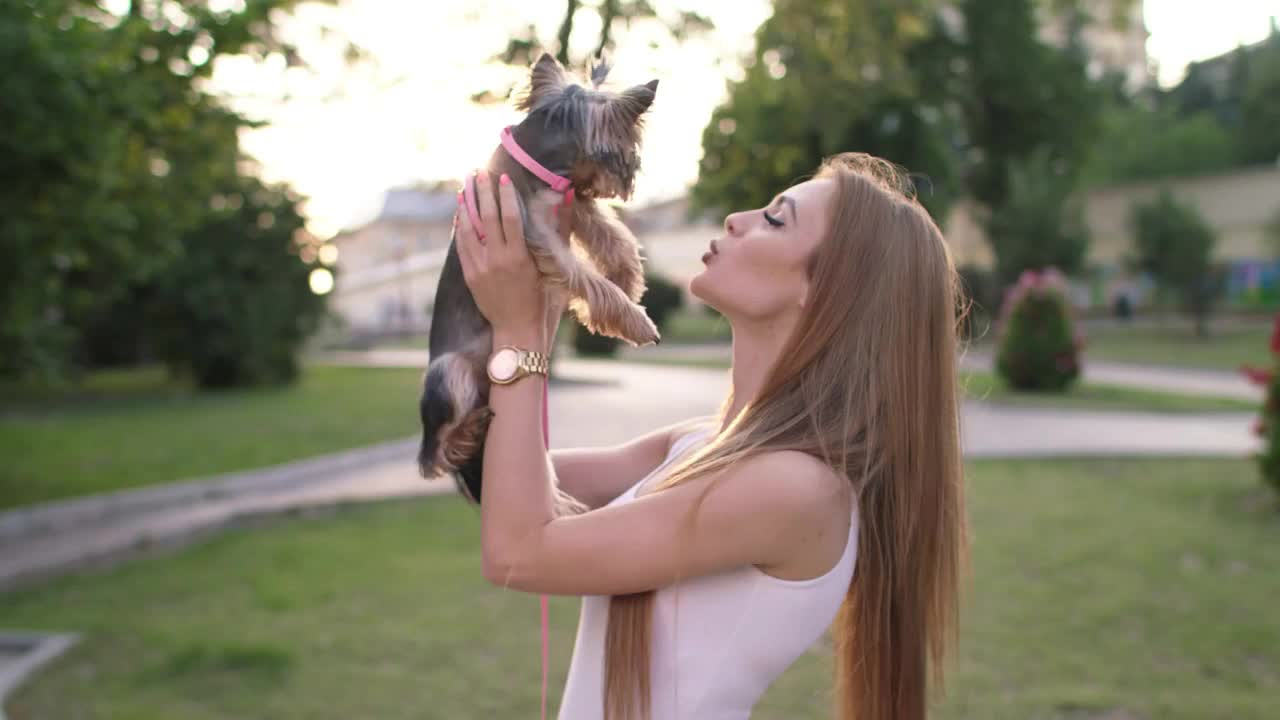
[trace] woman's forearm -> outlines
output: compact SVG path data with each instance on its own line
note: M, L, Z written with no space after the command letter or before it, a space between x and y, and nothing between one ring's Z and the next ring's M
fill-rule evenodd
M519 550L536 542L538 533L554 518L549 462L544 444L542 410L545 376L533 375L506 385L493 384L490 389L489 406L494 414L487 432L483 465L483 492L481 506L481 535L483 556L487 567L493 568L520 561ZM535 328L524 331L494 331L494 347L508 344L531 349L546 347L546 336Z

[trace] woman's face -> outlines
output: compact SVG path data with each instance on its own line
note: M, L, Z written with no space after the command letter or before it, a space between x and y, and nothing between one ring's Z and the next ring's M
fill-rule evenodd
M690 281L690 292L728 317L756 321L766 320L803 308L809 283L805 268L807 260L826 233L829 204L836 188L832 179L814 179L789 188L778 195L764 208L734 213L725 218L723 236L713 240L703 258L704 270Z

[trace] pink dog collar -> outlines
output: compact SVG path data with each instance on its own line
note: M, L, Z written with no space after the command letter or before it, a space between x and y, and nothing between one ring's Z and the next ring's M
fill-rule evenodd
M507 126L501 133L500 139L503 146L516 161L537 177L548 184L553 191L564 193L571 185L570 179L552 172L539 163L520 147L513 137L512 126Z
M571 191L571 179L555 174L539 163L515 141L511 125L502 130L500 137L501 144L516 161L534 175L547 184L554 191L563 194L567 191ZM474 184L474 175L463 186L464 203L471 224L480 240L484 240L485 236L478 210Z

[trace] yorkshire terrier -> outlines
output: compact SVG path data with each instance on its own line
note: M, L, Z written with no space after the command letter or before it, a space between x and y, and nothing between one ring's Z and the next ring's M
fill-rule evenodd
M507 173L518 197L525 239L553 307L562 307L565 300L576 319L591 332L621 339L634 346L658 343L659 332L639 302L645 290L642 259L636 238L598 198L630 197L638 168L642 117L655 99L657 80L616 93L600 89L610 67L602 61L590 68L591 88L576 84L554 58L544 53L533 67L528 88L516 101L527 117L510 130L519 148L552 173L570 179L574 199L570 210L572 241L583 255L575 254L556 227L553 211L564 196L523 166L500 144L486 166L496 203L497 177ZM459 489L472 503L480 503L484 441L492 413L488 406L489 381L485 366L492 349L492 332L464 281L455 245L452 240L436 291L429 341L429 361L419 405L423 434L417 461L424 478L452 472ZM558 507L575 503L557 489Z

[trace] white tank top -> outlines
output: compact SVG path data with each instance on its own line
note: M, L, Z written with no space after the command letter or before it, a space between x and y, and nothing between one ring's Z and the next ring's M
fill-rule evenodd
M818 578L795 581L774 578L751 564L716 574L693 578L657 590L654 604L651 670L652 720L743 720L774 680L821 637L833 621L852 581L857 551L858 517L851 507L852 521L844 552L838 562ZM574 650L558 716L559 720L598 720L603 717L603 672L609 596L583 596ZM674 441L667 457L656 469L607 505L631 501L639 487L668 467L685 450L714 433L715 427L690 432Z

